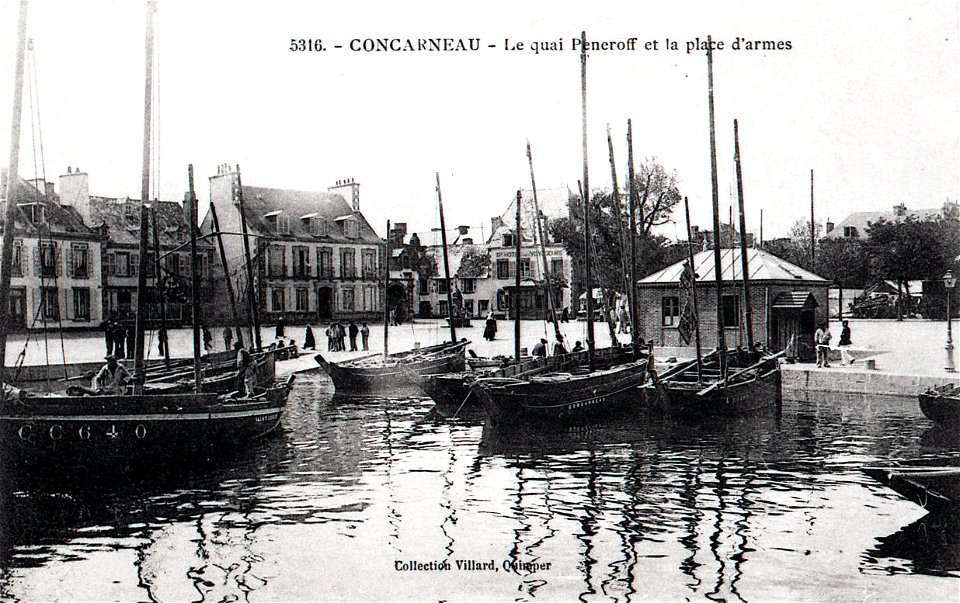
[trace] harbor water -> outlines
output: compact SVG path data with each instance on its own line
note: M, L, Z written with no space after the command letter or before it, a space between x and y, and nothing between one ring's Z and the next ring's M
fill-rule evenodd
M954 517L935 517L864 476L859 467L924 456L958 456L959 444L920 415L915 399L795 395L778 410L733 420L681 423L640 412L584 427L492 430L479 408L438 408L428 399L344 399L334 396L332 384L321 372L298 377L279 431L253 445L136 474L87 474L81 469L64 478L37 472L5 478L0 521L0 596L5 600L282 601L301 600L747 600L956 600L960 594L960 530Z

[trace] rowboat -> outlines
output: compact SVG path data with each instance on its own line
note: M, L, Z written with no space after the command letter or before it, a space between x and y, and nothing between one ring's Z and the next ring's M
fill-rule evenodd
M955 384L947 384L942 386L932 388L920 394L919 399L920 408L924 415L946 429L955 430L960 428L960 388Z
M960 505L960 467L956 463L956 458L945 461L936 459L893 464L887 467L864 467L861 471L911 501L933 512L956 511Z
M422 375L456 372L465 370L465 350L470 341L462 340L455 343L449 342L403 352L391 354L385 357L381 355L369 356L338 362L330 362L323 358L322 354L318 354L314 357L331 378L338 393L356 395L367 395L385 393L419 393L420 389L416 377Z

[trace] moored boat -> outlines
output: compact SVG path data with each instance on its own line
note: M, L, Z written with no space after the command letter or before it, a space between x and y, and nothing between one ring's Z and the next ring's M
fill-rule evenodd
M385 357L381 355L367 356L341 362L329 362L320 353L314 357L331 378L338 393L368 395L388 392L393 393L406 392L419 393L420 389L415 376L463 371L466 365L465 350L470 341L462 340L455 343L449 342L403 352L391 354Z
M947 384L932 388L918 395L920 408L925 416L946 429L955 430L960 429L960 388L955 384Z
M916 461L895 463L888 466L863 467L861 471L911 501L933 512L957 511L960 506L960 466L955 459L925 459Z

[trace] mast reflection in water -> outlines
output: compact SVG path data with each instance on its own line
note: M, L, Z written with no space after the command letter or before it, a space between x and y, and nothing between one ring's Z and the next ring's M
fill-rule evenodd
M912 399L843 397L785 400L782 410L708 424L677 424L655 416L625 417L598 425L543 431L491 429L476 410L436 408L426 399L335 400L330 382L320 375L305 375L294 385L279 434L209 462L191 461L134 475L6 476L3 483L0 594L4 599L263 600L479 598L505 600L858 599L955 599L960 566L956 520L933 517L858 472L860 465L925 456L959 456L956 438L933 432ZM450 569L410 570L419 564Z

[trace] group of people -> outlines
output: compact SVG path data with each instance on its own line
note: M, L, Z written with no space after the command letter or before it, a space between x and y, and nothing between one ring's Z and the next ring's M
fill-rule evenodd
M552 357L572 353L578 353L585 349L580 341L576 341L573 349L567 350L565 345L563 336L558 334L557 339L553 344L551 352ZM548 343L547 339L541 338L539 342L532 349L532 356L537 357L547 357L547 347Z
M348 337L350 345L349 351L358 351L358 344L357 342L358 334L361 338L363 351L369 350L369 340L370 330L366 322L360 328L352 319L346 327L341 323L335 321L329 325L325 332L328 343L328 351L347 351L346 342ZM312 336L312 332L308 326L308 334Z
M107 319L101 323L101 329L104 333L104 338L107 356L113 355L120 359L128 357L132 357L135 345L135 334L134 330L129 328L119 321L114 319Z
M832 338L828 323L824 322L819 326L814 335L814 339L816 350L816 357L817 367L830 367L829 358L830 343ZM837 346L843 347L852 345L851 336L851 329L847 320L843 320L840 339ZM841 350L841 356L844 363L852 364L855 359L844 350Z

